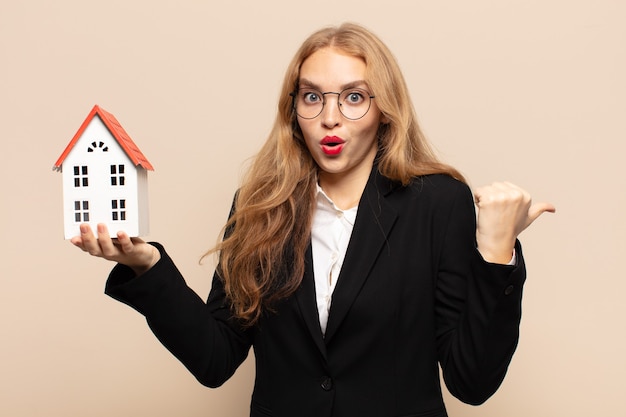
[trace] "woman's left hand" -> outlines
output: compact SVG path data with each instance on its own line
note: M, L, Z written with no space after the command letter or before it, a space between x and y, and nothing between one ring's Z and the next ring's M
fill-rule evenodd
M477 227L476 234L478 250L487 262L506 264L512 259L515 242L519 234L524 230L544 212L554 213L556 209L551 203L538 203L532 204L531 196L523 189L509 182L496 182L491 185L477 188L474 192L474 197L477 210Z

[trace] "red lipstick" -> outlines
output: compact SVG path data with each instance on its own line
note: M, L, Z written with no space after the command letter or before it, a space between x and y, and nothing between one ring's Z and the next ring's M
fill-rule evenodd
M335 136L325 136L320 142L321 147L323 152L327 155L338 155L342 150L345 142L342 138Z

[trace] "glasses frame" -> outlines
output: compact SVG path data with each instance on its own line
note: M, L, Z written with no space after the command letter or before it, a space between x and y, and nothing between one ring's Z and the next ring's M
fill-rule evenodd
M363 118L369 111L371 107L372 99L374 99L376 95L373 95L366 90L362 88L348 87L339 92L327 91L329 92L322 92L314 88L308 88L307 86L306 90L311 90L317 92L323 98L321 110L315 116L311 117L305 117L299 114L298 115L296 102L298 93L301 89L297 89L289 94L292 98L292 107L297 116L303 119L307 120L311 120L317 118L323 111L327 101L325 96L328 94L337 95L337 104L340 112L343 117L349 120L359 120ZM342 104L339 99L343 93L350 90L358 90L363 91L370 100L369 101L367 109L362 116L355 118L351 118L345 115L342 110Z

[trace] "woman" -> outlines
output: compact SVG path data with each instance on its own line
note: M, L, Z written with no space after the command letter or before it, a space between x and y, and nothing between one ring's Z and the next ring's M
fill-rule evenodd
M358 25L346 24L314 33L304 43L287 69L274 128L237 193L223 241L215 248L220 260L206 304L188 286L161 245L145 243L121 233L112 241L105 227L99 224L97 240L86 224L72 243L91 254L118 262L107 281L106 293L143 313L156 336L202 383L213 388L222 384L233 374L253 346L256 360L256 379L250 416L348 416L446 416L439 381L439 363L448 389L461 400L475 405L484 402L500 385L517 344L525 268L517 236L543 212L555 209L548 203L531 205L529 194L512 184L498 183L476 190L474 198L458 171L438 161L418 127L403 77L391 53L377 37Z

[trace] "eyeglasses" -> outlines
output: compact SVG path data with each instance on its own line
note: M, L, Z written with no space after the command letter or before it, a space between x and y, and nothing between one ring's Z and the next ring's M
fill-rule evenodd
M290 94L293 99L293 106L298 116L304 119L313 119L321 114L326 103L326 95L330 94L337 95L338 101L338 107L342 115L349 120L358 120L365 116L371 107L371 99L376 98L367 91L360 88L347 88L340 92L321 92L315 89L309 88L302 88Z

